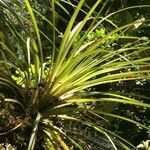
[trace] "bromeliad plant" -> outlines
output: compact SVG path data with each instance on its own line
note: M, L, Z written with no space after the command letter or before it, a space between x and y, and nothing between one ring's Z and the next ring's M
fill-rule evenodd
M97 90L96 86L100 86L106 84L110 84L133 80L138 80L149 79L149 67L150 57L141 57L140 54L149 51L149 43L148 39L144 38L135 37L127 35L127 31L137 24L142 23L141 20L119 27L109 20L110 17L129 8L120 10L103 17L101 15L103 8L98 12L94 10L100 5L101 0L97 0L90 10L86 12L83 20L77 23L76 21L77 17L86 1L84 0L79 1L64 33L60 45L56 45L56 32L58 32L55 20L55 5L64 1L50 1L52 9L53 18L51 22L32 8L28 0L24 0L24 2L17 2L21 6L26 8L27 13L31 19L30 22L21 14L14 12L5 1L0 1L3 12L5 24L9 33L13 38L6 37L5 33L1 30L1 58L0 63L1 67L0 80L0 86L8 90L8 92L1 92L3 95L1 99L3 115L5 115L4 111L8 110L8 114L17 111L20 117L11 129L0 134L0 137L20 129L22 130L33 128L28 145L28 150L38 149L38 147L49 149L62 149L66 150L73 149L86 149L86 139L84 142L81 134L71 132L69 125L67 126L68 121L74 124L78 124L82 127L86 127L99 133L104 135L112 145L113 149L121 148L126 149L137 149L132 144L109 130L107 130L103 124L108 117L122 119L148 130L149 128L133 120L112 113L109 107L115 103L119 103L124 104L150 108L150 105L126 96L115 93L115 91L109 91L105 92ZM53 45L49 52L48 62L43 55L41 36L42 33L40 29L35 16L41 17L49 23L53 28L53 38L49 39L45 34L45 38ZM25 21L32 29L32 34L26 28L20 33L15 26L16 21L23 27ZM114 30L109 31L103 27L106 23ZM98 119L101 121L93 122L90 116ZM126 41L123 45L117 43L124 40ZM13 21L8 15L9 12L13 16ZM150 6L137 6L130 8L145 7ZM12 39L15 45L10 45ZM17 103L19 106L13 105L10 103ZM108 109L103 110L104 104ZM99 103L100 107L93 107ZM116 48L114 45L116 44L120 46ZM92 39L88 37L93 36Z

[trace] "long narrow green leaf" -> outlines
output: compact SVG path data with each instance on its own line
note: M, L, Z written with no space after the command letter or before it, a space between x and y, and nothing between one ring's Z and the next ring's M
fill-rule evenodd
M37 22L33 13L33 10L28 0L24 0L29 12L34 26L37 36L39 47L40 51L42 48L42 46L40 36L39 30L37 24Z
M42 74L43 70L43 65L42 67L43 62L43 58L42 45L39 31L36 19L34 15L33 10L28 0L24 0L27 8L30 14L33 24L33 26L34 26L38 41L38 47L37 47L39 55L41 56L39 56L40 60L40 73L38 81L40 82L41 80L42 75L43 73Z
M16 99L6 98L5 97L5 102L11 102L19 104L24 110L24 107L22 103Z
M134 101L130 101L125 99L109 98L79 98L75 99L71 99L65 100L67 103L80 103L95 102L113 102L126 104L135 105L137 106L150 108L150 104L143 103L139 101L135 101L134 99Z
M42 117L40 113L38 113L36 119L34 123L34 127L31 135L28 147L28 150L34 150L35 145L36 141L37 134L39 122L40 122Z
M64 115L59 115L58 117L65 119L72 120L79 122L81 122L83 124L87 125L87 126L92 128L93 129L105 135L104 133L106 132L107 133L110 135L113 135L111 136L116 137L123 142L133 148L136 149L135 146L134 146L126 140L122 138L116 134L108 130L106 130L106 129L99 126L94 126L96 125L89 123L91 122L85 121L83 121L79 119L72 117ZM128 149L126 150L129 150L129 148L127 145ZM117 139L113 139L114 141Z
M52 77L50 77L50 79L52 83L54 79L63 60L61 57L62 54L67 41L70 34L71 29L79 12L84 2L84 0L80 0L78 4L72 17L71 16L71 20L70 20L65 32L63 40L61 44L60 49L58 55L56 59L55 65L53 71Z

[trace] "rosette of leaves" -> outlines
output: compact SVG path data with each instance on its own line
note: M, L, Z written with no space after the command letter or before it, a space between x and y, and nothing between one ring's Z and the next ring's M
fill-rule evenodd
M124 81L149 79L149 69L150 56L140 57L140 54L149 51L149 40L145 38L134 37L127 34L127 31L135 25L137 21L121 26L116 25L110 20L111 16L122 12L127 9L135 9L139 7L150 7L148 6L135 6L128 8L119 10L106 16L100 16L103 10L105 5L100 9L95 9L101 5L101 0L97 0L91 8L87 7L85 0L80 0L76 6L69 1L58 1L50 0L53 19L50 21L32 7L28 0L15 2L18 7L25 7L26 14L29 15L27 20L23 12L19 13L11 9L7 2L2 0L0 4L3 10L4 21L8 31L4 34L1 41L0 62L2 66L0 76L0 87L5 96L4 102L9 104L12 113L17 112L25 121L4 133L6 134L20 129L28 131L32 130L30 138L26 147L30 150L41 148L42 149L62 149L66 150L73 149L87 149L91 147L86 140L84 141L83 135L71 130L71 124L78 124L84 131L87 127L93 133L103 135L112 146L113 149L136 149L136 147L118 135L107 129L105 122L109 122L109 118L115 118L127 121L148 130L149 128L131 119L111 113L112 110L116 103L150 108L150 105L138 100L116 93L110 90L106 91L100 90L101 86L109 84L124 82ZM56 14L55 5L59 5L65 12L65 9L62 4L66 2L69 5L73 6L74 12L69 21L64 33L60 33L56 25L55 18ZM44 34L38 27L39 24L37 16L49 23L52 30L52 39ZM42 44L41 35L45 37L49 42L51 48L46 47L49 52L48 62L44 57ZM76 21L81 10L84 14L84 18L80 21ZM62 35L60 45L56 45L56 41L58 34ZM92 140L92 134L87 137L92 141L100 143L102 141ZM96 32L96 38L87 39L93 34L94 36ZM17 29L18 24L22 30ZM3 91L4 86L8 91ZM118 43L124 40L123 44ZM12 21L10 15L14 17ZM76 131L78 126L74 126ZM98 144L99 149L102 144ZM9 32L10 37L7 36ZM9 44L13 42L15 44Z

